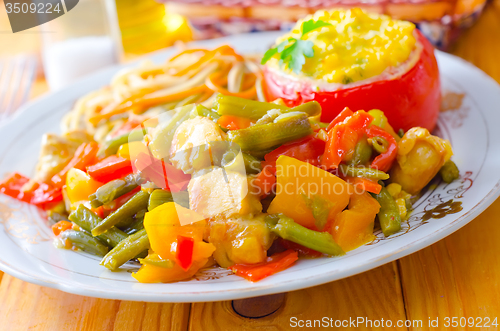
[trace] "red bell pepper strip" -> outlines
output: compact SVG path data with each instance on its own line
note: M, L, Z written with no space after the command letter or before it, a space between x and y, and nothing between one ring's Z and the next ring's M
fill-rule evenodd
M265 160L261 163L263 168L268 168L268 172L274 174L276 173L276 161L280 155L284 155L292 157L301 161L307 162L313 165L318 166L320 163L320 159L325 149L325 142L312 136L308 136L300 140L283 145L264 156Z
M336 169L342 160L353 151L358 140L359 135L365 130L372 121L373 117L364 111L358 111L341 121L337 121L336 117L331 123L335 123L328 132L328 138L322 160L322 165L329 169ZM342 118L348 114L350 110L347 108L338 116Z
M98 144L95 142L90 142L88 143L84 143L78 147L73 157L65 167L58 174L54 175L50 181L53 186L57 187L61 187L65 184L67 172L72 168L76 168L80 170L84 170L86 166L95 163L96 155L98 151Z
M139 153L135 162L135 167L142 172L143 176L159 187L172 192L178 192L184 190L187 186L191 176L178 169L173 166L144 153Z
M372 162L370 166L372 168L380 170L385 172L389 171L397 155L397 143L394 137L390 134L378 126L373 125L366 129L367 137L372 138L378 136L386 139L389 144L386 152L378 155Z
M0 192L13 198L26 202L31 202L32 192L27 192L21 191L24 185L29 182L29 178L26 177L18 173L13 173L3 181L0 185Z
M55 188L45 183L40 183L42 184L35 183L31 189L27 191L23 191L22 189L25 184L29 182L30 179L18 173L14 173L0 184L0 193L5 194L21 201L29 203L45 209L47 209L55 203L63 200L61 188Z
M354 113L347 107L345 107L330 123L327 128L327 131L330 131L333 127L342 122L347 118L353 115Z
M87 173L94 179L100 182L106 183L113 180L125 177L127 175L132 173L133 171L132 165L130 160L114 155L112 155L97 163L93 165L86 167Z
M356 187L357 186L359 185L365 191L370 192L375 194L379 194L381 190L382 186L376 182L376 181L365 178L359 177L344 177L343 179L347 182Z
M237 275L242 277L250 281L255 282L278 272L286 269L294 263L298 258L298 253L292 249L279 253L278 253L266 258L266 261L261 263L251 265L241 264L235 264L229 268Z
M61 233L67 230L72 228L73 224L71 222L62 220L53 225L51 228L55 236L57 236Z
M62 189L59 187L53 187L46 183L40 183L37 188L33 190L32 195L32 199L31 197L30 203L39 207L46 210L53 206L54 204L63 200Z
M261 196L265 196L269 194L272 190L272 189L276 182L276 178L274 174L270 172L270 167L264 167L262 171L258 174L256 178L254 179L253 184L259 188L259 192L258 192Z
M191 266L193 262L194 239L190 237L180 236L180 234L177 238L177 243L176 254L175 259L177 264L186 272Z

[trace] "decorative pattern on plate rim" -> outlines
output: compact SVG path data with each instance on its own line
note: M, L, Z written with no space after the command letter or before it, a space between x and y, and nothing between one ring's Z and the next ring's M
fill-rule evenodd
M377 238L367 245L373 245L383 240L387 240L398 237L412 231L429 222L430 219L439 219L449 214L458 212L462 210L461 204L461 200L466 192L472 187L473 183L471 177L473 173L472 171L467 171L460 179L444 186L445 193L429 194L431 195L424 200L426 204L421 211L411 213L409 218L403 222L401 231L387 238L383 234L380 229L374 233Z
M2 199L0 202L0 224L4 226L5 231L9 236L23 240L30 244L39 244L39 243L52 240L51 238L45 235L38 227L35 223L32 216L27 214L29 209L26 207L25 203L12 199Z

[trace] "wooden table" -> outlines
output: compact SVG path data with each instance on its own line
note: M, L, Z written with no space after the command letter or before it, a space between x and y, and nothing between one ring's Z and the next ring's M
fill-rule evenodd
M409 256L367 272L345 279L312 288L287 293L269 300L280 307L273 314L260 318L246 318L235 312L234 307L244 314L255 310L250 306L262 307L261 302L247 301L182 304L161 304L98 299L69 294L56 290L27 283L6 274L0 277L0 329L5 330L231 330L276 330L289 329L291 316L303 320L327 317L336 320L363 317L372 320L391 319L394 325L399 320L423 320L423 327L413 326L407 329L427 329L428 320L438 318L442 327L446 317L498 318L500 324L500 212L500 200L497 200L491 207L465 227L440 242ZM489 5L477 24L463 35L454 49L453 53L473 63L500 82L500 0L496 0ZM40 93L44 88L44 82L38 82L35 93ZM0 45L4 45L5 36L0 35Z

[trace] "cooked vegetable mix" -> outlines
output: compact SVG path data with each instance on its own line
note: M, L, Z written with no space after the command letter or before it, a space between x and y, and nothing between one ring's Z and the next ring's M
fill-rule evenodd
M432 135L427 128L406 125L415 122L394 120L394 113L376 105L365 109L348 109L348 102L334 114L314 93L322 93L321 89L301 91L301 100L266 99L274 93L264 93L262 82L265 74L255 61L239 56L228 45L212 50L187 50L168 61L166 65L141 67L115 77L109 90L100 91L79 101L63 124L74 131L61 137L45 137L36 176L32 179L13 173L0 184L0 192L46 210L58 247L76 249L102 257L101 266L116 272L130 260L141 267L131 275L141 283L174 282L189 279L202 268L217 265L251 281L257 281L290 267L302 256L313 258L339 256L373 241L378 236L389 237L399 232L411 213L412 205L419 193L438 174L446 184L460 177L458 166L450 159L453 153L449 141ZM412 24L354 10L322 12L303 21L265 55L266 66L286 71L300 85L304 76L342 85L381 75L402 65L416 65L406 60L426 47ZM354 57L360 45L370 59L366 62ZM351 49L343 46L348 39L359 44ZM429 118L424 121L429 129L435 120ZM404 93L399 84L391 93Z

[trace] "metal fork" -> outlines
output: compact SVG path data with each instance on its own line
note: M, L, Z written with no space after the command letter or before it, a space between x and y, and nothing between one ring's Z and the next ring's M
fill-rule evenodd
M30 55L19 55L14 57L0 58L0 123L4 122L9 117L24 103L27 101L35 76L37 62L35 57Z

